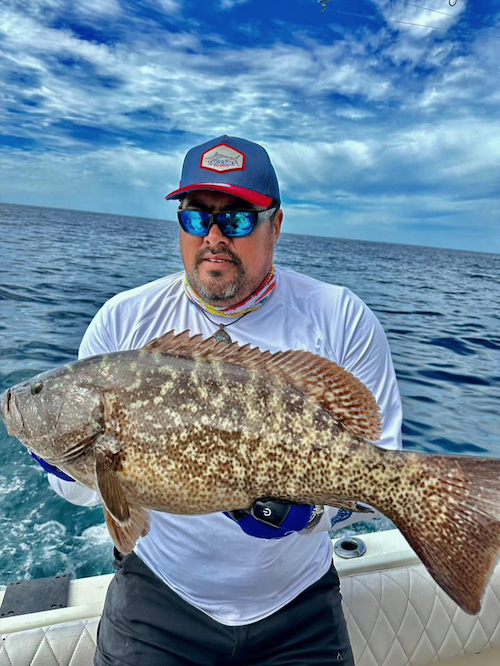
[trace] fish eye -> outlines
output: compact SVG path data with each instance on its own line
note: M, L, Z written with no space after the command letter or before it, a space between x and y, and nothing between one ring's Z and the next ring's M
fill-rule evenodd
M31 394L34 395L40 393L43 387L43 382L39 381L38 381L34 383L33 383L30 388Z

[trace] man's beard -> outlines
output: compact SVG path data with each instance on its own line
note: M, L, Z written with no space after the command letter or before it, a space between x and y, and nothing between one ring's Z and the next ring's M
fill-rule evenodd
M244 294L247 282L246 275L239 257L230 250L226 249L217 251L204 249L196 254L194 264L194 269L191 275L188 276L194 290L206 301L213 304L221 304L232 300L240 294ZM208 255L213 256L219 254L223 254L229 256L234 263L236 274L229 282L219 284L224 277L224 272L216 269L218 268L210 269L209 273L210 277L203 283L200 276L199 267L202 262Z

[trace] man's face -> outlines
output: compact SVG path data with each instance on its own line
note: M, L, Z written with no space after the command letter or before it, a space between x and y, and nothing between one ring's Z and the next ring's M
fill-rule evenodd
M280 209L274 219L274 229L269 219L260 223L251 235L238 238L228 238L222 234L217 224L212 225L206 237L193 236L180 229L180 250L189 281L195 290L203 299L212 304L222 306L230 306L243 300L253 292L265 278L272 264L274 247L279 237L283 215ZM182 201L182 208L186 208L216 213L231 210L250 210L263 211L266 207L258 207L243 200L225 193L203 190L197 190L187 194Z

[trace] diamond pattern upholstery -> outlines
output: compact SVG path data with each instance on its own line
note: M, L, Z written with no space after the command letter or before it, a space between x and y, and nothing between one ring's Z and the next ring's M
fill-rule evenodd
M486 591L481 612L476 616L469 616L444 594L431 578L423 565L416 565L342 576L343 604L357 666L421 666L436 662L442 662L458 656L472 655L493 648L500 649L500 568L497 569ZM95 617L1 635L0 666L92 666L99 617Z
M99 617L64 623L3 635L0 647L0 666L92 666L92 663L96 645L96 636Z
M419 666L460 656L476 654L500 645L500 570L496 571L486 591L481 612L476 616L467 615L441 590L429 575L423 565L417 565L342 577L342 589L345 614L357 666Z

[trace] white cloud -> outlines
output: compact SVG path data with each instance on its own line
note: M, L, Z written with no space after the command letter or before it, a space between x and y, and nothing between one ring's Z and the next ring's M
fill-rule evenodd
M78 2L74 4L76 10L82 14L92 15L101 17L114 16L122 11L118 0L78 0Z
M292 196L297 199L307 199L311 191L318 189L323 191L323 196L314 197L324 201L330 199L332 192L339 190L351 189L355 182L352 178L360 171L375 167L374 142L364 142L348 140L343 140L336 142L328 142L320 141L314 142L294 141L287 140L278 142L270 142L269 150L278 173L283 187Z
M182 5L179 0L149 0L151 5L157 5L161 9L167 14L177 14L181 9Z
M389 57L398 62L418 62L417 47L409 40L390 45L378 56L369 41L358 42L352 38L323 45L309 37L296 45L281 43L238 49L230 44L202 46L198 35L185 31L131 35L132 43L100 44L82 40L69 30L54 30L34 18L11 12L6 14L5 50L20 68L36 71L41 83L35 92L44 99L36 113L46 112L48 123L61 119L83 122L112 129L132 130L137 121L133 114L145 112L140 125L153 127L161 122L162 128L211 133L229 130L264 137L286 127L303 141L316 136L319 128L325 141L338 140L340 126L333 118L357 121L374 118L390 100L407 109L425 108L428 113L451 98L459 100L467 107L475 102L470 93L472 84L476 99L483 100L499 93L490 83L494 61L493 50L482 43L475 53L453 57L453 44L430 44L428 49L420 49L420 60L436 70L422 87L404 79L406 69L384 67L384 59ZM54 66L58 58L80 59L82 69L91 65L95 69L85 80L75 68L72 76L66 76ZM110 89L99 85L99 77L111 77L119 83ZM357 127L350 126L350 139L358 141L362 126L360 122ZM375 135L384 128L373 126ZM269 81L279 82L270 88ZM491 53L485 61L484 52Z
M458 209L457 219L475 218L483 207L489 220L498 164L499 125L495 115L500 93L493 76L498 64L495 41L478 38L464 43L449 39L420 38L408 31L353 34L329 43L313 34L246 47L235 46L221 35L192 31L184 21L175 32L159 28L127 32L127 43L118 39L104 43L82 40L72 29L54 29L42 10L56 13L63 0L43 0L31 14L19 11L19 4L5 13L4 56L7 70L19 74L3 86L7 102L20 110L25 100L36 104L9 128L12 134L41 146L28 152L14 150L3 160L4 190L12 200L26 201L26 190L34 198L30 203L134 213L161 217L170 205L156 197L177 185L183 154L190 144L224 133L240 135L265 143L274 159L285 198L293 203L287 219L298 219L301 205L317 204L314 215L318 222L331 214L331 205L346 228L364 229L376 212L387 226L421 215L427 219L445 219ZM82 125L103 136L102 143L77 130ZM163 0L164 11L180 11L179 2ZM100 0L90 0L84 6L97 12L103 5ZM379 0L383 11L391 12L392 4Z
M462 115L464 110L475 106L475 113L490 117L498 117L498 104L500 100L500 79L492 73L498 71L498 46L494 40L479 39L468 54L458 54L434 74L427 77L423 91L416 103L421 107L440 109L453 109L453 116Z
M258 47L239 50L227 46L219 52L200 52L199 37L186 32L166 33L159 40L139 41L134 48L124 45L97 44L79 39L68 30L53 30L31 18L12 14L7 19L6 48L17 55L20 66L30 64L41 76L42 82L38 92L44 96L44 109L51 119L62 118L112 127L131 128L130 114L156 105L165 119L164 129L171 128L210 133L225 132L229 127L261 135L271 132L282 121L301 124L305 137L314 131L320 113L325 119L327 110L321 111L321 96L333 92L347 96L352 94L378 99L389 93L389 83L383 76L368 70L356 77L356 66L340 47L327 47L311 44L311 48L280 44L264 48ZM54 71L48 59L68 56L81 59L97 68L96 74L123 80L123 85L118 89L100 89L96 95L91 94L94 78L82 81L74 77L65 77ZM294 95L318 95L318 105L304 124L305 113L294 102ZM345 103L327 111L346 117L371 115L361 109L354 112L351 104ZM290 90L274 87L271 97L267 82L280 80L285 69ZM193 110L199 111L193 128Z
M23 150L13 150L2 161L1 171L3 187L10 192L9 200L21 202L30 205L43 205L84 210L95 210L173 219L177 205L167 203L163 196L177 186L184 151L154 152L131 146L101 148L83 153L32 152L28 155ZM99 206L94 205L97 201L101 202Z
M458 23L462 14L466 10L467 0L460 0L453 8L439 0L426 0L422 3L418 2L398 3L391 0L372 0L375 4L391 29L410 36L418 40L424 39L430 35L438 33L444 34L447 30ZM428 28L422 26L430 26Z
M225 10L227 9L231 9L238 5L245 4L250 0L220 0L220 5L221 9Z
M106 17L115 16L121 12L120 0L80 0L76 3L71 0L37 0L35 3L28 0L8 0L5 4L10 10L18 13L23 16L31 16L39 19L62 16L67 12L73 11L81 17L87 17L91 16L100 17Z

